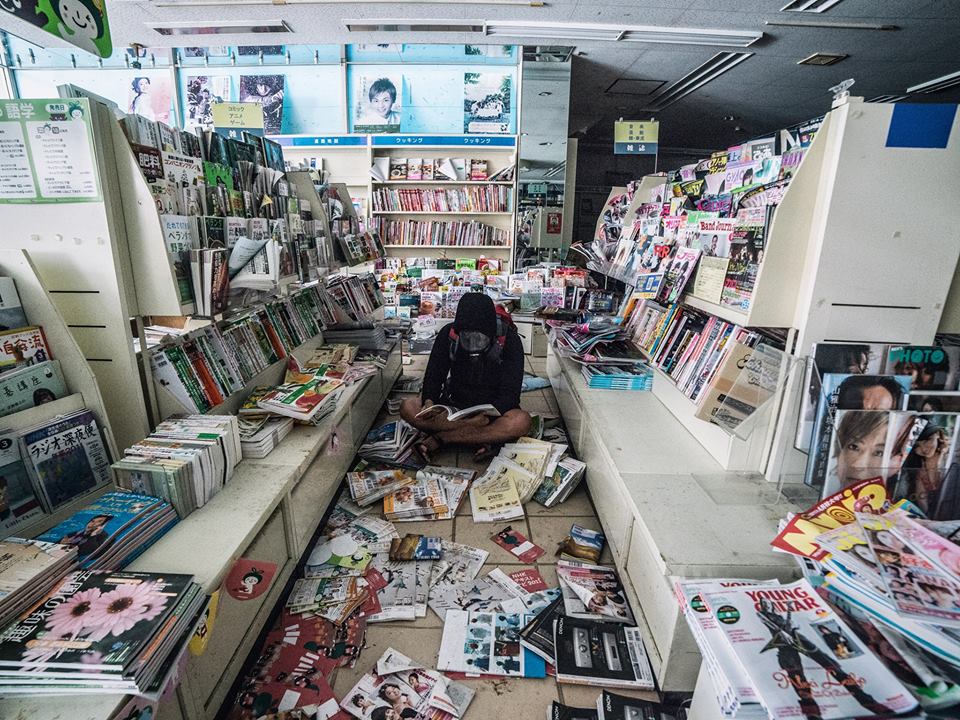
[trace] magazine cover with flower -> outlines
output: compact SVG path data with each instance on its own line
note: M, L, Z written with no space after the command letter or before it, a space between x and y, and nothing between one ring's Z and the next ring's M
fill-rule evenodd
M91 671L121 672L137 657L166 621L181 597L191 587L192 575L160 575L130 572L99 573L79 571L70 575L38 605L5 630L0 639L0 667L38 670L42 668L78 668Z

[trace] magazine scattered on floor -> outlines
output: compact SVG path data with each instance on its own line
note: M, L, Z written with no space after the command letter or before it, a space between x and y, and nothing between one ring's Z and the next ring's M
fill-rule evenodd
M562 588L566 614L576 618L605 620L630 624L634 624L634 617L618 574L613 567L599 566L576 562L561 560L556 565L557 574Z
M519 631L526 624L525 616L486 612L468 612L457 610L449 610L445 619L437 669L447 672L461 672L470 675L490 675L541 678L546 676L546 668L543 659L523 648L519 641Z
M489 556L487 551L447 540L442 540L442 557L433 564L430 581L431 595L435 588L460 584L475 579Z
M379 553L372 558L371 566L381 574L388 585L378 591L378 598L382 611L366 618L369 623L402 620L413 620L417 617L415 608L417 576L417 561L391 561L386 553Z
M567 616L557 619L554 626L555 664L558 682L651 690L655 688L653 675L639 629L616 623L585 620Z

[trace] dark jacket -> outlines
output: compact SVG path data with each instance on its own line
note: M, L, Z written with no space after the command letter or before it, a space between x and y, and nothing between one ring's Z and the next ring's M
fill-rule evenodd
M520 406L520 397L523 378L524 356L522 344L516 329L511 326L507 332L505 344L498 363L485 355L475 362L464 356L458 356L451 362L449 355L451 323L441 328L434 343L422 384L422 400L442 404L451 404L460 409L489 402L502 414Z

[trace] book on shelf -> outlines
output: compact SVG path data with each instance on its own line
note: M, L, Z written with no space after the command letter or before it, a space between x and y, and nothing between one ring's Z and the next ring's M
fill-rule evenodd
M56 417L19 431L21 456L36 493L46 512L51 513L78 497L110 482L109 457L97 419L90 410L83 410Z
M24 326L0 331L0 374L13 369L46 361L53 357L42 328L38 326Z
M246 426L244 420L241 418L240 427L241 453L243 458L260 459L265 457L291 432L295 421L291 418L272 416L261 417L252 426Z
M69 394L62 375L59 360L48 360L36 364L28 365L0 373L0 417L8 415L62 398Z
M111 571L122 568L145 550L177 522L177 515L170 504L158 498L126 492L108 492L39 536L38 540L76 548L78 563L82 569Z
M383 182L390 179L390 157L374 157L370 170L370 174L373 179L378 182Z
M409 158L407 162L407 170L406 179L411 181L422 180L422 168L423 162L421 158Z
M113 572L107 573L79 571L66 577L61 584L48 594L43 604L24 614L0 636L0 664L7 678L5 693L11 695L32 695L62 692L95 692L117 694L140 694L158 700L183 651L206 601L205 595L189 575ZM111 609L120 606L130 609L119 615Z
M37 491L26 467L16 430L0 431L0 537L5 537L13 533L19 528L30 523L44 515L44 510Z
M389 158L389 174L390 180L406 180L408 169L407 160L404 158Z
M303 421L311 421L328 405L336 402L337 392L343 384L341 380L323 377L317 377L306 383L294 383L281 385L267 394L258 401L258 406L266 411Z
M0 276L0 331L21 328L28 326L27 316L23 307L13 278Z
M486 247L504 247L510 244L511 233L507 230L476 221L457 221L393 220L382 217L374 217L371 223L386 245L433 246Z
M470 159L470 181L480 181L487 180L488 176L488 161L483 159Z

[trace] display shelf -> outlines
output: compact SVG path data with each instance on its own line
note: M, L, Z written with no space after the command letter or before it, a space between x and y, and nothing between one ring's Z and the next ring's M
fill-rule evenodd
M469 246L447 245L416 245L394 244L387 244L382 247L393 249L413 249L420 250L424 249L447 250L486 251L484 250L508 251L512 249L512 245L484 246Z
M479 185L490 185L513 186L514 181L462 180L386 180L384 181L372 180L371 185L411 185L415 186L424 185L439 185L443 186L458 185L476 186Z
M174 701L184 720L198 720L216 715L246 657L263 628L329 502L333 499L356 451L400 372L399 345L395 345L385 369L345 389L334 412L317 426L298 426L264 459L240 461L231 481L207 503L175 526L127 568L134 571L192 574L208 593L218 589L238 556L277 563L277 574L266 594L252 601L240 602L221 591L219 613L205 654L198 656L189 654ZM125 700L120 695L71 698L39 697L0 699L0 718L109 720ZM332 454L325 452L335 435L339 451Z
M587 387L577 365L548 349L547 371L577 456L587 464L587 483L616 563L621 572L649 650L654 672L663 691L691 691L701 659L673 595L671 576L768 578L791 580L798 572L791 558L769 552L768 538L775 533L779 519L800 507L784 499L757 475L726 473L701 443L651 392L616 393ZM656 438L656 442L637 442L644 437Z
M714 303L689 294L684 293L679 302L717 317L725 321L745 327L750 324L750 314L741 312L731 306Z
M372 210L371 215L422 215L445 216L513 216L512 211L497 211L493 212L489 211L423 211L381 210Z

